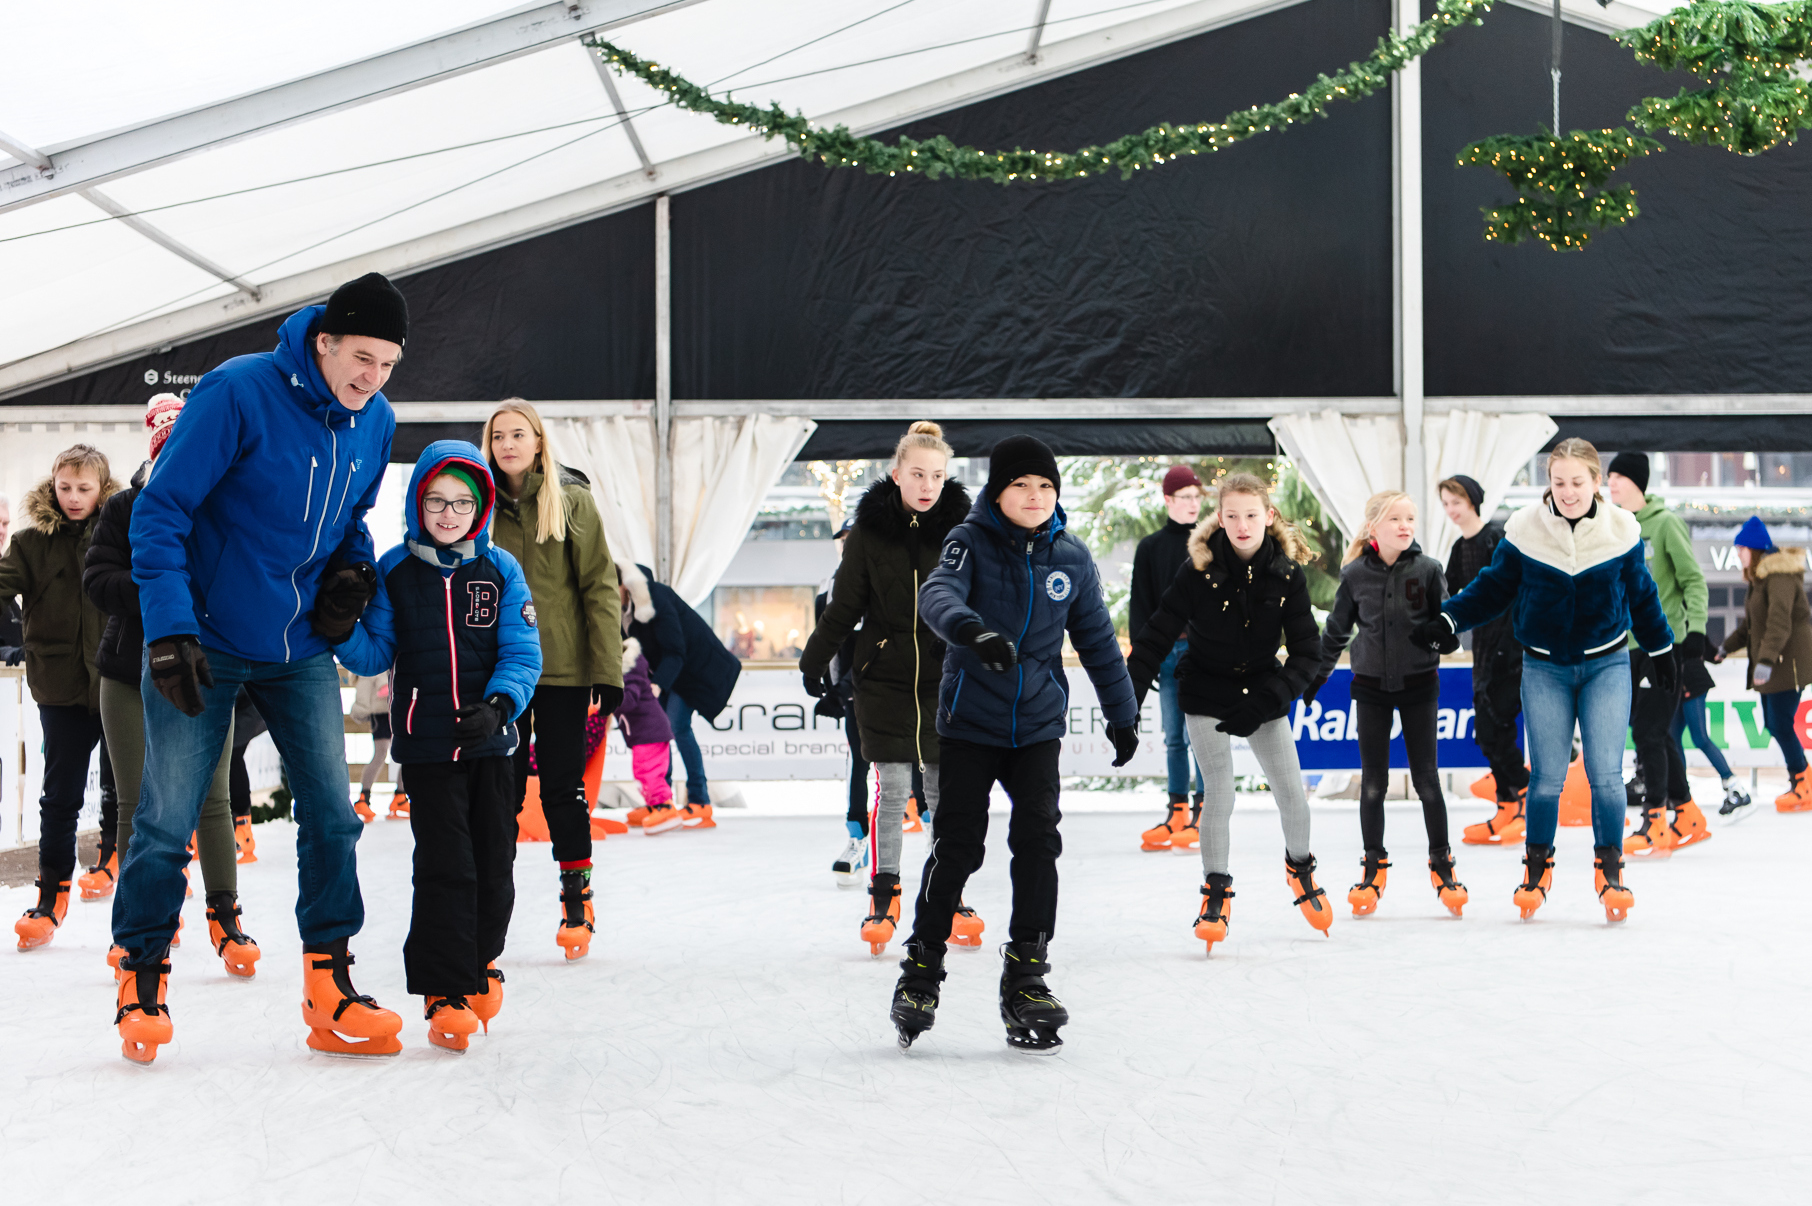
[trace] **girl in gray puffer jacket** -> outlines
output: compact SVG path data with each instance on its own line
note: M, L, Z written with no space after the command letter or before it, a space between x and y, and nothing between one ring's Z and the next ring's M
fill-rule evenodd
M1310 703L1350 640L1353 697L1362 771L1360 809L1364 846L1363 877L1347 897L1356 917L1375 912L1386 884L1389 857L1383 845L1385 796L1389 778L1392 713L1399 712L1412 782L1422 803L1428 840L1431 881L1443 903L1458 917L1468 898L1464 886L1456 881L1449 843L1445 798L1439 782L1437 752L1437 710L1440 687L1438 654L1410 639L1417 624L1439 615L1446 591L1442 566L1415 543L1416 506L1406 494L1386 490L1367 500L1364 526L1347 550L1337 597L1322 637L1322 673L1303 700Z

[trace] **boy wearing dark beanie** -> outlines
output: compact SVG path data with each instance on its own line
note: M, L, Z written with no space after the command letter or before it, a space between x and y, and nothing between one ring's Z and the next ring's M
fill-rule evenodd
M941 798L892 1012L903 1048L933 1025L952 920L968 877L983 864L990 790L998 781L1013 803L1008 838L1014 899L1000 987L1000 1007L1010 1047L1039 1053L1056 1049L1069 1014L1045 984L1047 944L1054 932L1057 897L1059 750L1068 728L1069 692L1061 655L1066 631L1097 692L1120 767L1137 748L1137 707L1092 557L1080 540L1065 531L1059 471L1052 450L1035 438L1017 435L998 442L991 455L989 481L964 522L949 532L939 562L919 591L920 615L948 643L936 724L942 747Z

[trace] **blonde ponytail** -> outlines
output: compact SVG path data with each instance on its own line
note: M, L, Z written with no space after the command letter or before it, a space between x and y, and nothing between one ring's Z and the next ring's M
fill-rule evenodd
M533 405L520 398L513 397L502 400L485 423L482 437L484 453L495 477L498 470L490 454L493 426L500 415L511 413L520 415L539 439L540 450L529 470L543 474L542 487L537 494L535 543L544 543L549 540L562 541L566 538L570 506L560 480L559 460L552 437Z
M898 468L909 449L923 449L940 452L947 460L954 456L954 450L942 437L942 427L933 421L920 420L912 423L907 432L897 443L892 462L892 468Z
M1342 561L1343 565L1350 563L1362 555L1373 539L1373 530L1378 521L1399 501L1412 501L1409 495L1401 491L1382 491L1371 496L1366 503L1362 527L1349 544Z

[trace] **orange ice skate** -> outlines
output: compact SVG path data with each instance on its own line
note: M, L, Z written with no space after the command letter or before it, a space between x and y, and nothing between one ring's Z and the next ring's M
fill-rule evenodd
M1668 825L1666 809L1658 805L1643 810L1643 823L1635 832L1624 838L1621 845L1623 853L1630 855L1663 858L1671 854L1675 844L1673 834Z
M629 810L625 819L628 827L632 829L641 827L650 810L647 805L640 805Z
M1171 849L1179 854L1198 853L1200 848L1199 827L1199 818L1202 805L1198 802L1191 807L1188 819L1183 827L1172 834Z
M1231 890L1232 876L1220 873L1209 873L1200 891L1202 899L1194 927L1194 935L1206 943L1206 952L1211 954L1213 946L1227 937L1230 917L1230 901L1236 894Z
M468 1048L470 1036L479 1032L481 1021L464 996L427 996L425 1000L424 1017L428 1024L428 1037L431 1044L452 1051L462 1053Z
M1554 848L1550 845L1538 845L1530 844L1525 847L1525 874L1523 882L1513 891L1513 901L1519 909L1523 920L1531 919L1538 908L1545 902L1552 880Z
M974 949L980 948L985 927L984 923L975 910L959 900L959 905L953 918L951 935L949 941L950 945Z
M900 883L898 874L876 873L870 883L871 910L863 921L860 932L861 939L870 945L872 955L879 957L894 936L900 915Z
M376 820L376 813L371 807L369 790L361 790L351 806L361 822L368 824Z
M1348 901L1355 916L1364 916L1376 911L1387 882L1387 873L1390 866L1386 850L1366 851L1362 863L1362 880L1349 891Z
M221 891L208 894L207 907L210 941L217 954L221 957L228 973L233 976L246 979L254 977L261 952L254 940L244 933L240 925L241 910L235 892Z
M595 918L589 868L579 868L560 872L562 920L556 934L556 943L564 950L567 961L575 961L587 956L595 928Z
M173 1027L166 1001L167 980L170 970L167 954L160 954L141 963L126 959L121 961L118 975L116 1026L121 1039L123 1057L137 1064L148 1065L155 1059L158 1047L173 1040Z
M350 982L350 968L355 959L347 950L347 940L343 938L324 944L305 944L303 1018L310 1031L306 1046L322 1053L358 1057L388 1056L400 1052L402 1019L394 1012L381 1008L371 996L358 994Z
M39 902L26 911L15 924L15 931L18 936L18 949L22 951L46 945L52 940L58 927L63 923L68 911L70 882L67 878L47 880L41 875L36 882L39 892Z
M255 863L259 861L256 855L256 843L250 815L236 817L234 821L234 838L236 849L236 862L241 865ZM367 816L361 820L370 820Z
M118 863L117 850L109 846L102 846L96 863L77 879L81 900L88 901L104 899L112 894L117 880Z
M902 833L924 833L924 826L922 822L918 799L914 796L909 796L903 817L902 828Z
M398 789L393 794L388 805L387 820L410 820L411 812L411 805L409 797L405 791Z
M641 830L643 834L651 836L666 832L681 826L682 818L678 810L669 803L652 805L646 810L646 814L641 823Z
M1492 845L1513 844L1521 839L1525 830L1525 811L1526 789L1522 789L1512 800L1496 800L1497 812L1490 820L1464 827L1462 841L1467 844Z
M1295 902L1311 926L1326 935L1330 929L1333 916L1324 890L1317 886L1313 876L1317 863L1312 853L1299 861L1286 857L1286 883L1295 893Z
M1618 922L1625 920L1629 909L1633 906L1633 894L1622 882L1622 850L1615 846L1595 846L1595 885L1597 893L1605 909L1607 921Z
M1443 847L1438 851L1430 853L1429 864L1431 882L1441 902L1456 917L1461 917L1463 908L1470 898L1465 886L1454 878L1454 861L1449 847Z
M1169 803L1166 819L1158 825L1141 833L1142 849L1147 851L1170 850L1176 834L1187 826L1187 797L1178 797Z
M1583 757L1575 757L1570 763L1559 800L1558 825L1574 827L1590 826L1592 805L1591 788L1583 766Z
M488 1023L497 1016L502 1007L504 974L493 962L486 967L484 992L467 997L467 1002L477 1017L486 1034L488 1034Z
M1677 851L1709 839L1713 836L1710 832L1703 812L1691 799L1674 806L1674 819L1668 830L1673 849Z
M679 813L681 827L688 829L713 829L717 827L714 819L712 805L708 803L694 804L689 802Z

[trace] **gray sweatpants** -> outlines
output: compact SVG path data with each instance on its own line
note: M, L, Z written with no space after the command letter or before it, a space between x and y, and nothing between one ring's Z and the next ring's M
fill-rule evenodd
M899 875L903 842L902 827L907 800L911 796L912 764L908 762L882 762L874 764L879 776L878 800L870 826L875 845L875 872ZM925 799L920 801L921 816L925 824L930 825L939 799L937 764L927 764L923 771Z
M1230 846L1230 817L1235 803L1234 774L1230 735L1215 728L1219 721L1214 717L1190 714L1186 717L1190 743L1204 777L1205 797L1199 823L1200 847L1205 873L1228 874ZM1310 854L1310 816L1299 763L1288 720L1280 717L1261 726L1248 740L1265 774L1280 815L1288 856L1299 859Z

